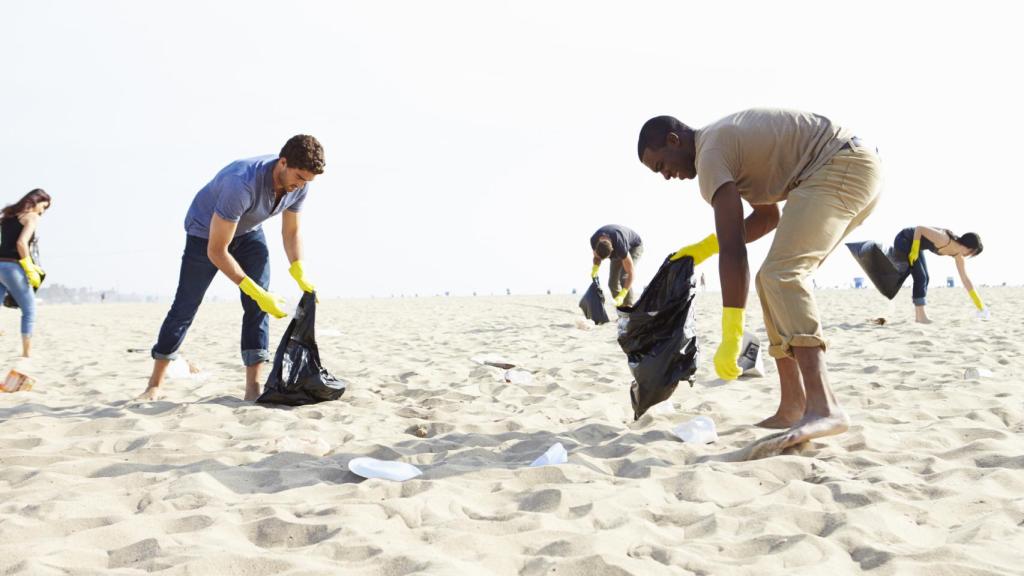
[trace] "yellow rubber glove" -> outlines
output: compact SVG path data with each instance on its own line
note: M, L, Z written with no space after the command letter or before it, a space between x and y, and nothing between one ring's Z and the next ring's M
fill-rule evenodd
M592 268L591 274L591 278L597 278L599 274L600 264L594 264Z
M289 272L304 292L314 292L316 287L306 279L304 273L303 265L301 260L296 260L290 265Z
M283 318L288 314L280 308L283 304L283 299L266 291L247 276L238 284L241 291L253 299L263 311L277 318Z
M744 317L744 308L724 307L722 317L722 340L714 357L714 362L716 373L721 380L734 380L740 376L742 371L737 364L739 356L743 333Z
M27 256L18 261L25 272L29 285L33 288L38 288L41 283L40 267L36 266L31 257L32 256Z
M712 234L700 241L694 244L682 247L669 258L672 261L678 260L686 256L692 256L695 266L699 264L711 256L719 253L719 247L716 234Z
M629 291L628 289L623 289L615 296L614 301L616 306L621 307Z
M913 240L910 252L908 256L908 262L912 267L919 258L920 248L920 238L918 238Z
M984 306L983 302L978 294L974 288L968 291L971 298L976 307L979 311L984 310Z

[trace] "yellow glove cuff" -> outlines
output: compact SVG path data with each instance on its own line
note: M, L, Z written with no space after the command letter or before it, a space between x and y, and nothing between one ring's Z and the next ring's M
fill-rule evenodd
M41 283L41 279L40 270L34 263L30 255L18 261L25 273L27 281L32 288L38 288Z
M918 260L920 251L920 238L918 238L913 240L908 258L909 263L912 265Z
M260 309L276 318L282 318L288 315L281 307L283 300L268 292L258 285L250 278L247 276L238 284L241 291L254 300L260 308Z
M677 252L670 257L670 260L677 260L689 255L693 258L695 266L699 264L711 256L719 253L719 246L716 234L712 234L697 243L680 248Z
M591 277L594 278L598 277L599 273L600 265L596 264L592 266Z
M722 314L722 327L723 341L728 337L732 337L742 339L744 322L745 311L743 308L729 307L724 307Z
M974 304L978 310L984 310L984 305L981 299L976 290L972 288L969 292L969 294Z
M301 289L306 292L311 292L315 291L315 287L305 277L304 267L301 260L295 260L290 266L289 273L298 284Z
M722 339L713 360L717 376L724 380L734 380L742 374L742 370L738 367L737 363L740 353L740 346L742 341L744 318L744 308L724 307L722 314Z
M246 276L239 284L241 291L255 300L267 293L264 289L254 282L250 277Z

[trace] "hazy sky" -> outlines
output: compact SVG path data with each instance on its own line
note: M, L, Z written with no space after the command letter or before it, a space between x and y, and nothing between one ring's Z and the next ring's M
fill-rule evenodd
M35 186L51 192L55 205L40 224L42 259L54 283L170 296L175 288L184 239L183 218L193 196L221 167L236 159L277 152L291 134L313 133L326 147L327 171L313 183L302 219L308 267L323 294L330 296L410 294L568 291L588 285L591 232L604 223L624 223L643 235L646 252L640 263L641 282L653 275L664 255L713 231L712 209L700 199L696 182L665 182L638 163L635 143L640 124L653 115L671 114L696 127L743 108L770 105L822 113L880 147L887 178L880 207L850 238L889 241L901 227L924 224L980 233L987 249L967 267L976 283L1024 282L1016 231L1020 180L1012 175L1022 149L1021 14L1012 2L784 2L338 2L58 1L4 2L0 11L1 202L10 203ZM264 224L271 247L274 291L296 293L279 240L280 219ZM858 268L843 247L817 273L818 284L848 283ZM953 260L931 259L932 278L956 275ZM771 240L765 238L750 248L752 272L760 264ZM236 290L222 275L211 293L232 297ZM709 278L717 278L717 258L704 265Z

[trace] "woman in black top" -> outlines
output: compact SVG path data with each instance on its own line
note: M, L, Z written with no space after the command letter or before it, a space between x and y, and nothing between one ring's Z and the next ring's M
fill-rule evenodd
M0 302L9 293L21 309L21 328L23 356L30 357L31 339L35 316L35 302L34 291L40 284L43 271L33 260L32 249L35 239L35 232L40 218L51 205L51 197L43 189L34 189L17 202L4 208L0 216Z
M920 323L932 323L925 311L927 287L929 278L923 250L927 250L942 256L949 256L955 258L958 272L962 282L980 314L986 314L984 305L965 271L965 258L976 256L982 252L983 248L980 238L976 233L970 232L959 237L950 230L923 226L904 228L897 235L894 242L894 251L911 265L911 274L913 278L913 286L912 299L915 306L916 321Z

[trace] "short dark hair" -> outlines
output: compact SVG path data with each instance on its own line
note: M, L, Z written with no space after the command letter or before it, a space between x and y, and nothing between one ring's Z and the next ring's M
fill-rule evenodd
M600 238L597 243L595 250L596 254L602 259L607 258L612 254L613 248L611 241L607 238Z
M671 116L658 116L652 118L645 122L641 129L638 140L638 158L642 161L643 154L645 149L659 150L665 146L667 137L670 132L674 132L681 135L688 132L693 132L691 128L677 119Z
M279 157L285 158L289 167L308 171L316 175L323 174L325 165L323 148L315 137L308 135L301 134L292 137L288 140L280 152Z
M972 250L973 252L971 256L978 256L983 250L983 245L979 235L972 232L966 233L957 240L960 244Z

